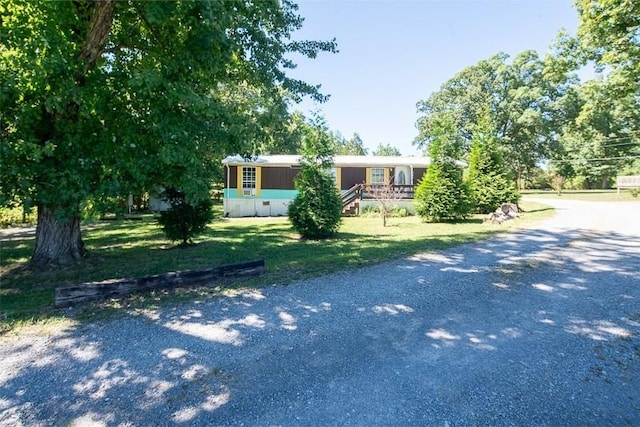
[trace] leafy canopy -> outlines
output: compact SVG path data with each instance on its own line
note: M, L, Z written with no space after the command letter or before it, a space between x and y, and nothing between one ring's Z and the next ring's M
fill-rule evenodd
M576 88L573 99L575 113L573 119L565 124L561 129L559 138L562 148L561 154L553 158L552 165L556 172L566 178L579 178L583 186L589 188L607 188L615 176L619 174L636 159L640 157L640 98L631 92L619 90L625 79L618 70L614 70L606 78L588 81Z
M287 0L266 0L254 2L177 0L169 1L130 1L96 0L53 1L5 0L0 6L0 149L3 165L0 171L0 205L19 203L38 206L38 223L33 262L39 264L76 262L84 252L79 225L80 210L86 202L98 207L118 197L152 191L159 187L178 189L192 207L207 199L210 182L220 174L220 159L230 153L250 154L277 139L288 120L288 104L308 95L319 101L325 100L316 87L287 76L286 72L296 66L288 56L295 53L312 58L322 51L335 51L335 42L295 41L291 35L303 25L295 4Z
M354 133L351 139L336 138L336 154L343 155L367 155L367 150L364 146L364 144L359 134L358 133Z
M303 19L296 14L297 6L289 1L229 2L174 1L142 2L83 1L35 2L27 0L6 0L0 7L0 146L3 163L0 173L0 204L18 201L51 207L59 217L72 216L85 201L147 190L159 185L181 189L190 201L206 199L211 172L221 157L229 153L251 153L256 145L275 137L286 117L288 104L306 95L323 101L317 87L289 77L284 73L296 65L286 56L293 52L312 58L322 51L335 51L335 42L292 41L293 32L301 27Z
M591 58L596 60L600 65L607 65L619 70L624 77L627 90L638 93L638 83L640 79L640 36L639 32L640 24L640 3L635 0L574 0L579 14L580 22L578 33L583 48L585 48Z
M512 178L521 178L524 171L531 169L554 150L556 145L555 122L559 117L560 101L565 94L570 75L566 72L570 67L562 61L540 58L535 51L524 51L510 61L508 55L500 53L466 68L444 83L441 89L418 103L418 110L421 115L417 123L419 134L414 143L423 149L430 144L441 117L446 116L452 121L455 132L462 142L463 153L468 153L475 126L481 116L488 110L494 125L494 136L503 150L506 164Z
M385 144L379 143L378 147L374 150L372 154L378 156L400 156L402 155L399 149L395 147L390 144Z

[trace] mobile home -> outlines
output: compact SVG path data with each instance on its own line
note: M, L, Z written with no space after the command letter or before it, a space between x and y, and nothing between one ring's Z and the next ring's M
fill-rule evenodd
M266 155L247 159L240 156L227 157L223 160L224 168L224 215L230 217L263 216L279 216L286 215L289 204L293 201L297 194L295 187L295 179L300 170L300 155ZM402 193L402 199L398 204L410 210L413 209L413 190L424 174L431 160L427 157L381 156L335 156L331 172L335 179L337 188L343 196L345 211L356 212L368 204L375 204L375 200L369 199L364 189L384 185L391 185Z

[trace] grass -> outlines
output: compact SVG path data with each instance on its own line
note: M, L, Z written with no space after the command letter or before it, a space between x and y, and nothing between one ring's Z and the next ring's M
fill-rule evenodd
M481 215L460 223L424 224L417 217L391 218L384 228L380 218L346 218L336 238L320 241L300 239L285 218L255 218L219 220L210 225L206 233L196 240L196 244L186 248L176 248L166 241L162 232L151 216L139 221L106 222L87 224L83 227L83 238L90 255L80 264L41 271L30 268L28 261L33 249L33 236L23 233L4 240L0 249L0 331L9 330L17 324L42 321L50 322L66 316L65 311L52 309L54 291L57 286L125 277L135 277L172 271L196 269L261 258L265 259L267 272L261 277L241 284L256 286L275 283L286 284L298 279L371 264L416 253L442 249L463 243L488 237L501 231L551 215L552 209L541 205L525 202L522 206L527 212L523 219L500 225L483 224ZM141 306L182 298L193 298L189 291L159 293L131 298L125 303ZM106 308L117 309L124 303L118 301ZM95 305L89 311L96 312Z
M640 202L640 196L634 197L630 189L622 189L620 195L617 194L617 190L564 190L560 196L554 191L527 190L522 192L523 196L541 197L555 199L566 199L588 201L603 201L601 202L623 201L628 202L633 201Z

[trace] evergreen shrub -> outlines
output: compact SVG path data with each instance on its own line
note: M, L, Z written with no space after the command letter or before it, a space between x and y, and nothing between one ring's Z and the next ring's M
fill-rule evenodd
M173 189L166 189L163 194L163 199L167 201L171 206L168 210L160 212L158 222L168 239L174 241L181 241L183 246L193 242L193 238L203 232L208 224L213 220L213 202L208 198L193 204L188 203L184 193Z
M437 222L461 220L469 217L472 207L469 188L462 178L462 172L455 164L433 162L416 188L414 204L416 213L427 222Z
M302 236L306 238L317 239L327 238L336 233L342 222L342 200L336 188L332 176L326 171L314 165L303 165L299 176L295 183L298 193L288 210L288 216L295 230Z

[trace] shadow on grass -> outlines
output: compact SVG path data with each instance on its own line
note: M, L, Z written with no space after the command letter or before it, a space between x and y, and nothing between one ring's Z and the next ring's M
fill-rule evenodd
M289 283L295 280L348 268L363 266L417 253L443 249L459 244L484 238L496 233L496 229L482 229L482 219L471 219L462 223L446 225L448 231L439 235L428 235L429 225L405 222L393 223L395 227L379 227L376 232L366 228L375 222L350 222L351 226L365 223L362 232L342 231L334 238L323 240L302 240L287 221L274 220L261 222L217 221L201 236L195 240L196 244L179 250L166 250L174 246L164 238L161 230L153 221L108 223L85 227L84 240L89 253L88 257L79 264L42 271L29 268L27 261L33 250L33 236L15 238L3 243L1 261L2 282L0 288L0 318L19 320L59 315L53 308L54 289L58 286L120 278L137 277L174 271L206 268L255 259L265 259L266 275L248 282L252 286L276 283Z
M98 328L70 329L45 340L4 349L3 413L36 425L117 424L179 424L183 425L270 424L300 424L300 414L311 411L326 423L344 423L344 410L327 412L325 408L348 408L353 424L434 424L433 419L418 419L418 415L435 409L446 415L458 393L444 393L444 397L420 402L415 411L402 411L415 397L484 380L483 389L489 394L523 397L523 380L529 405L548 409L541 415L511 411L512 405L486 405L486 398L476 399L477 407L489 414L471 419L474 424L489 424L497 418L510 423L580 425L596 415L614 425L634 424L639 396L638 343L638 270L640 255L637 236L577 229L557 231L526 230L476 245L411 259L377 269L353 294L350 277L340 277L338 285L310 291L301 287L285 293L259 290L231 293L210 305L201 300ZM296 241L302 245L350 248L349 240L363 236L345 231L336 239L319 242ZM232 237L252 244L256 239L254 226L240 225ZM266 226L266 245L276 245L291 237L274 235L279 226ZM352 400L362 389L363 372L369 393ZM268 395L267 406L256 405ZM471 369L460 369L460 360Z

